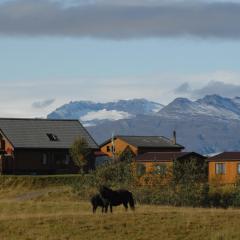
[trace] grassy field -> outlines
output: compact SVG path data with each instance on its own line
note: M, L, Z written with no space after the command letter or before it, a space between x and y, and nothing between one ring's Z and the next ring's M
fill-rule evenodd
M99 212L93 216L90 204L85 201L81 201L72 192L70 188L66 187L52 187L50 188L41 188L37 190L30 190L18 188L0 191L0 240L29 239L54 239L58 240L65 239L102 239L106 240L111 239L141 240L146 239L212 239L216 240L231 239L240 239L240 210L207 209L179 208L155 206L145 206L137 205L136 212L125 212L122 206L115 208L113 214L103 214Z

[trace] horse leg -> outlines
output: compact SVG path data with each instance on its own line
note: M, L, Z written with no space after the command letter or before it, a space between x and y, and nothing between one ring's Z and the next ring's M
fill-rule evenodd
M123 204L125 208L126 212L128 209L128 204L129 203L125 202Z
M109 212L108 211L108 205L106 205L105 208L105 213Z
M94 205L93 208L93 213L95 213L96 212L97 206Z
M112 214L112 205L110 203L110 211Z

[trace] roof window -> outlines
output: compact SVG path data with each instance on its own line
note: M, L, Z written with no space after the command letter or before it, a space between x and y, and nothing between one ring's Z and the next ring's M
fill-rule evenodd
M59 139L57 135L51 133L47 133L47 135L50 141L59 141Z

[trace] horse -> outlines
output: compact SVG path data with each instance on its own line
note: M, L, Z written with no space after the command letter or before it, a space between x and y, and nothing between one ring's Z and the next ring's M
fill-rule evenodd
M132 193L131 192L127 190L121 189L115 191L105 186L101 186L99 190L101 197L104 199L108 202L109 202L111 214L112 212L112 208L113 206L117 206L123 204L125 208L126 212L128 209L128 203L130 206L131 210L133 210L135 209L135 205Z
M98 207L98 206L102 207L102 213L107 212L109 204L107 200L106 202L106 200L102 198L100 194L98 194L94 195L91 199L92 209L93 213L95 213Z

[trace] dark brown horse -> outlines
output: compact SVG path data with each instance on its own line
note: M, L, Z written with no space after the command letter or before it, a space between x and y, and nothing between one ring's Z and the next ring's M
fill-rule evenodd
M102 213L104 212L106 213L108 209L109 204L107 200L106 202L106 200L102 198L100 194L97 194L95 195L91 198L92 210L94 214L99 206L102 207Z
M123 204L126 210L128 210L128 203L130 207L133 211L135 209L135 205L132 193L129 191L124 189L120 189L115 191L105 186L101 186L99 190L101 197L104 201L108 202L110 207L110 211L112 212L112 208L113 206L117 206Z

